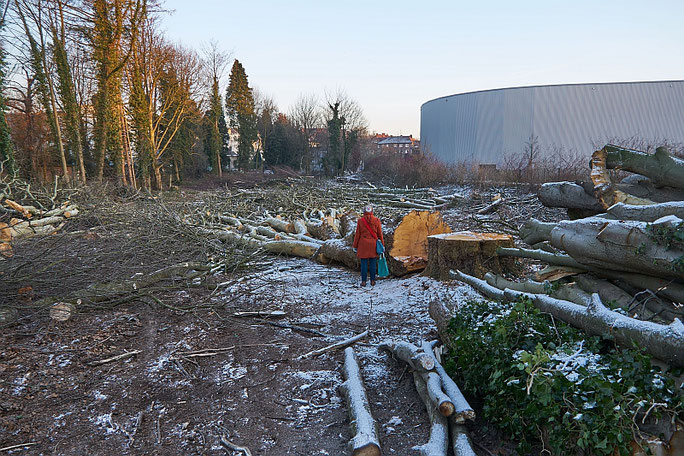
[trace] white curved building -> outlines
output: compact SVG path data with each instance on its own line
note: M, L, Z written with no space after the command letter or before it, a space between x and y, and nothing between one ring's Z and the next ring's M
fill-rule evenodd
M468 162L499 165L506 154L521 152L530 138L536 138L542 152L560 147L591 155L597 146L618 140L637 139L652 143L684 144L684 80L669 81L552 85L497 89L451 95L428 101L421 106L421 143L423 151L428 152L448 163Z

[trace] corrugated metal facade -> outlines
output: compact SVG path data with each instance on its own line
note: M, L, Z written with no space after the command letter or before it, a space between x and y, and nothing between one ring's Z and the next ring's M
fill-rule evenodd
M650 142L667 141L671 143L684 143L684 81L669 81L621 83L583 84L510 88L460 94L440 98L424 103L421 108L421 148L448 163L468 162L485 163L500 163L506 154L521 152L531 137L536 137L543 151L561 147L590 155L596 146L618 139L628 140L636 138Z

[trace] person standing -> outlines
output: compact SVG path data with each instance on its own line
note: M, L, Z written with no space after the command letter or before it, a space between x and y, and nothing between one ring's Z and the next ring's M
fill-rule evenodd
M357 222L357 226L353 246L356 250L358 259L360 259L362 287L366 287L368 273L370 270L370 277L371 285L374 286L376 282L377 260L377 239L381 242L384 248L384 241L381 224L378 218L373 215L373 208L370 204L364 207L364 214Z

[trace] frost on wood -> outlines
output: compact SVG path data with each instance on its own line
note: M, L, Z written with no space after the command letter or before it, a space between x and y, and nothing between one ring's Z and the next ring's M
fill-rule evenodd
M383 349L389 351L397 358L405 362L413 369L417 371L424 372L433 370L435 365L434 357L424 352L418 347L412 344L406 342L392 341L386 341L378 346L379 349Z
M684 324L676 318L670 325L663 325L651 322L637 320L613 311L604 306L598 294L593 294L590 305L586 307L567 301L557 299L541 294L525 293L509 289L499 290L482 280L460 273L458 278L472 286L490 298L500 300L513 301L525 296L530 298L536 307L573 326L581 329L591 335L597 335L614 338L617 343L630 347L635 343L646 350L650 355L676 366L684 366Z
M449 418L449 426L451 437L451 445L454 455L455 456L476 456L476 454L473 450L468 437L467 430L464 426L455 421L454 417Z
M475 413L465 398L456 384L446 372L441 364L437 360L432 351L431 344L424 340L421 345L424 352L433 357L435 364L435 371L441 382L441 387L449 398L454 407L454 411L449 418L460 424L468 420L475 420Z
M651 222L666 216L673 215L684 220L684 201L674 201L670 202L648 205L633 205L622 203L617 203L607 209L607 213L617 219L624 220L633 220Z
M380 456L380 444L378 434L377 424L372 416L357 358L352 347L345 348L345 358L343 374L345 381L341 386L347 402L350 419L350 424L353 436L349 444L353 456Z
M538 197L544 206L551 207L559 207L571 209L577 209L597 213L601 212L605 209L593 195L588 193L581 185L571 182L553 182L542 184L538 192Z
M414 371L413 376L416 388L426 408L431 424L430 437L427 443L413 448L418 451L420 456L446 456L448 448L448 439L449 435L447 419L439 413L437 413L428 395L427 387L423 379L419 373Z

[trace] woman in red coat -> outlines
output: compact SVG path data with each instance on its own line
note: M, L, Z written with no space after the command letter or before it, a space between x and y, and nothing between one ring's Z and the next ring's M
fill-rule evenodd
M362 287L365 287L368 273L370 270L370 275L371 285L374 286L376 282L377 258L376 242L378 239L384 244L381 223L378 218L373 215L373 209L371 205L367 205L364 209L364 215L358 221L353 246L357 251L357 256L360 260L361 268Z

